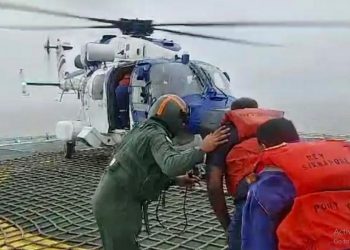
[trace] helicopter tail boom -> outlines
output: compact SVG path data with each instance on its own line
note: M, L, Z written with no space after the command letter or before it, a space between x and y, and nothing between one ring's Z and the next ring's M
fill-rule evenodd
M31 86L53 86L60 87L60 83L56 82L23 82L23 84Z
M73 72L67 72L67 62L66 58L65 51L72 50L73 46L67 42L63 42L58 38L56 44L52 45L50 42L50 38L48 36L46 43L44 44L44 48L49 55L51 49L56 50L57 61L57 65L58 81L50 82L52 81L26 81L24 75L24 70L20 69L19 75L22 86L22 95L29 95L26 88L28 86L41 86L39 87L48 86L53 86L62 89L61 100L64 93L71 90L80 92L80 80L74 78L84 74L85 70L77 70Z
M22 81L22 94L25 95L29 95L29 93L27 91L26 87L29 86L53 86L61 88L59 87L61 86L59 82L34 82Z
M67 78L67 79L61 82L57 81L58 82L52 81L29 81L25 80L23 70L22 68L19 73L22 86L22 94L25 95L29 95L26 88L28 86L35 86L44 87L42 86L56 87L60 88L63 92L71 90L78 91L80 90L79 80L77 79L72 78L79 75L83 72L77 71L72 73L74 74L70 75L71 78Z
M52 86L61 88L61 84L58 82L40 81L26 81L24 78L24 74L23 69L20 69L19 76L20 76L20 80L22 85L22 94L25 95L29 95L29 94L26 89L27 86Z

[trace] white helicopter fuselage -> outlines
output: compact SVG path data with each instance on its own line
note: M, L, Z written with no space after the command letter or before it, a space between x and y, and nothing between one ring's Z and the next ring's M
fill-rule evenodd
M65 52L62 46L58 45L57 54L60 85L66 91L72 90L79 91L81 102L81 109L80 116L77 121L61 121L56 124L56 135L58 139L71 143L80 140L93 147L98 147L104 145L114 145L120 142L122 137L127 131L118 129L110 130L110 123L108 117L108 94L109 88L107 84L110 72L121 64L130 63L144 59L151 59L158 58L173 59L177 56L179 57L180 50L170 50L147 40L128 36L121 36L119 37L111 38L107 44L93 43L88 43L82 47L81 59L82 63L91 62L97 62L102 63L99 67L95 68L91 71L88 70L89 66L85 67L85 74L79 78L65 78L61 76L68 76L69 72L61 72L65 67L61 60L65 59ZM131 127L133 126L132 115L129 115L130 119ZM168 41L168 45L172 43Z
M108 45L104 45L98 44L97 46L101 47L105 46L107 51L110 50L109 53L113 53L115 54L113 62L111 62L104 67L96 70L94 72L90 77L86 78L86 84L83 101L82 105L87 114L88 122L100 132L104 134L108 133L107 101L107 88L106 83L104 80L103 89L103 93L100 97L94 96L93 89L104 79L109 70L113 67L118 67L120 63L127 61L131 62L144 59L155 58L162 58L173 59L178 53L162 47L147 40L128 36L117 36L119 37L112 38ZM102 51L90 51L91 54L98 53Z

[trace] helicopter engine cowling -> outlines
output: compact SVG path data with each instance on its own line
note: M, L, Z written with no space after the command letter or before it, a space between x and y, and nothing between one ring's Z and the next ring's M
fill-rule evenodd
M115 58L115 52L113 47L109 44L104 44L89 42L91 43L88 43L84 46L82 46L81 57L81 62L87 64L88 62L92 63L93 62L113 62Z

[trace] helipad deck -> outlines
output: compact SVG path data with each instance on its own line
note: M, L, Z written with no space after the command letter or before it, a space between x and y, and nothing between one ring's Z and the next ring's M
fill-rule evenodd
M102 249L101 243L92 213L90 201L93 193L105 168L110 160L111 149L88 149L79 143L77 154L70 160L64 158L61 151L62 143L57 141L53 138L41 138L36 141L30 138L27 142L11 141L0 141L0 250L15 249L31 250L48 249ZM160 209L159 217L164 224L173 231L169 232L159 225L155 217L155 203L149 208L151 233L149 236L143 231L140 237L140 242L144 249L225 249L225 238L222 230L214 216L209 204L205 189L189 192L187 201L188 227L184 233L178 235L184 225L183 204L183 189L173 188L168 191L166 209ZM303 137L309 139L329 137L333 138L335 136L315 135L304 135ZM349 136L338 136L335 138L349 139Z
M92 213L90 199L100 179L102 173L109 160L110 150L100 149L78 151L74 158L70 160L65 159L61 153L43 153L33 156L29 156L0 162L0 249L23 249L27 250L52 249L102 249L99 236ZM167 200L165 209L160 209L159 216L166 226L170 227L173 232L168 232L159 225L155 217L155 203L149 208L151 235L142 232L140 242L144 249L225 249L225 239L222 230L214 216L208 202L205 190L198 190L189 192L186 208L188 216L188 226L184 234L178 235L184 225L183 204L183 189L173 187L167 194Z

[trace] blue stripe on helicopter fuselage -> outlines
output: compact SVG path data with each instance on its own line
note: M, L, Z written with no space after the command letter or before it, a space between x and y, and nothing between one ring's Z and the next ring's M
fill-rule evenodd
M197 94L185 96L182 97L189 107L191 111L188 127L191 133L195 134L199 134L201 131L201 124L206 112L218 109L229 109L233 100L236 98L232 96L228 96L228 99L216 100L212 100L204 96ZM145 111L133 111L133 118L134 122L141 122L146 119L146 115Z
M189 129L191 133L196 134L200 133L201 131L201 124L203 120L203 117L205 117L205 113L212 110L221 109L229 109L233 100L236 98L232 96L228 96L228 98L223 98L220 100L212 100L205 96L204 96L196 94L195 95L191 95L185 96L182 97L190 108L191 109L191 113L189 121Z

